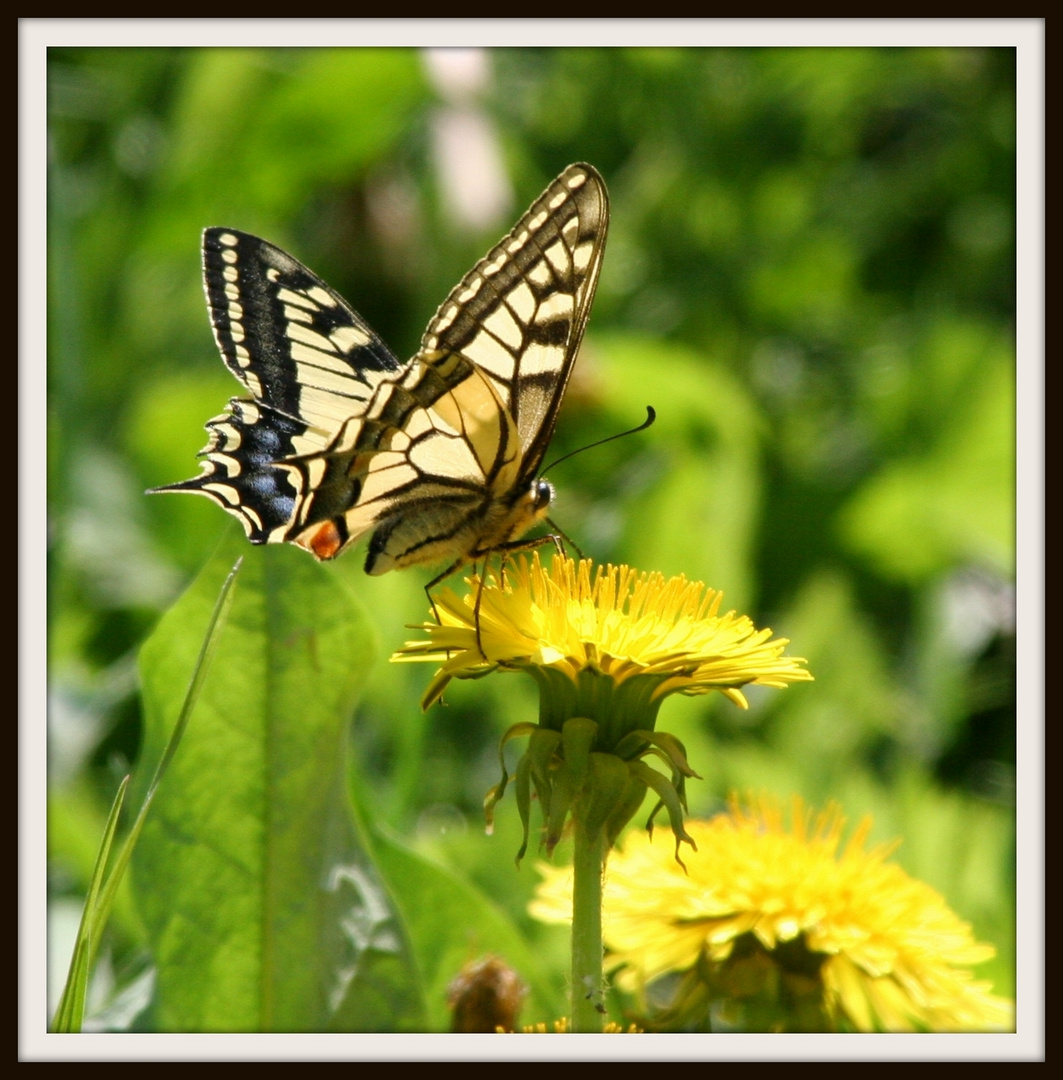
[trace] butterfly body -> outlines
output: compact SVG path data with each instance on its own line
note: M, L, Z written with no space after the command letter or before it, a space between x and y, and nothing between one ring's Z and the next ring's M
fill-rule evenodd
M569 165L507 235L468 273L436 312L413 359L402 364L344 299L289 254L257 237L231 229L207 228L203 237L204 278L215 338L226 364L249 392L207 424L210 437L199 477L154 490L204 493L240 519L252 543L291 542L321 559L331 559L371 532L365 570L372 575L415 564L449 563L453 568L513 545L547 513L554 490L538 475L593 300L608 224L605 184L592 166Z

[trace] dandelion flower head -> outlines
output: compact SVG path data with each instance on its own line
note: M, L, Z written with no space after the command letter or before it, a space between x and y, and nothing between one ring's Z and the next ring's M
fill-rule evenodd
M669 579L658 573L641 573L626 566L593 566L592 561L555 557L548 569L540 564L537 551L530 559L522 555L506 561L503 580L470 578L471 592L460 598L450 589L442 589L436 599L438 622L423 625L430 639L406 644L392 659L436 661L441 665L422 702L426 707L438 698L451 678L476 677L494 669L551 669L575 680L588 669L620 683L633 677L654 678L653 698L659 699L670 693L703 694L717 689L743 708L748 706L740 688L751 683L776 687L811 679L802 659L784 656L787 639L773 639L771 630L758 630L748 617L731 612L719 615L720 593L680 576Z
M730 811L709 821L688 820L685 826L698 845L685 870L674 860L671 845L634 829L608 861L604 890L604 938L612 963L624 965L618 980L627 990L639 990L668 973L686 973L690 981L712 984L712 993L741 995L771 979L801 983L817 997L820 1013L834 1030L938 1032L1004 1030L1013 1026L1013 1004L992 994L988 983L976 980L969 968L995 955L993 947L975 942L970 926L956 916L938 893L887 859L893 845L864 848L871 824L866 818L841 848L844 820L836 806L814 816L795 798L788 829L777 804L765 797L744 807L733 799ZM543 921L563 921L571 907L569 870L542 865L543 880L530 910Z

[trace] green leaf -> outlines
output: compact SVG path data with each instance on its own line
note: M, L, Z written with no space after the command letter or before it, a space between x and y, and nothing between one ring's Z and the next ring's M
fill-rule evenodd
M98 946L159 785L179 746L215 651L219 633L225 622L231 602L232 590L242 559L238 559L223 584L210 616L203 641L176 720L143 798L141 807L109 874L105 877L114 840L129 784L129 776L123 778L112 805L94 866L67 980L57 1011L53 1026L56 1031L76 1032L81 1030L88 984Z
M450 1019L447 1003L447 987L465 964L486 954L495 954L516 970L530 990L523 1012L526 1022L550 1021L566 1013L560 977L553 982L544 972L539 959L506 914L470 883L413 851L380 830L373 830L371 839L377 864L400 908L422 978L431 1030L448 1031Z
M162 1029L205 1031L397 1030L420 1010L410 992L402 938L354 828L345 785L344 749L348 718L369 668L373 647L366 621L355 601L331 574L291 547L249 551L209 674L133 860L136 897L150 935L156 966L156 1019ZM143 761L154 761L174 722L220 581L231 562L235 543L229 540L163 620L140 654L146 733Z

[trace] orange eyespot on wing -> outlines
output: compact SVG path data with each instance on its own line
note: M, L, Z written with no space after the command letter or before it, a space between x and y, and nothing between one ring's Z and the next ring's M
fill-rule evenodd
M343 546L343 539L334 522L328 521L319 527L308 539L306 546L318 559L323 561L332 559L339 554Z

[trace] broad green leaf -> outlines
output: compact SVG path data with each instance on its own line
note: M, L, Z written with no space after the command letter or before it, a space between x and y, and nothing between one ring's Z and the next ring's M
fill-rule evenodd
M248 549L230 539L162 621L141 652L146 735L143 760L154 761L176 718L218 587L237 549L247 553L228 620L184 738L150 815L134 859L136 896L149 932L156 965L156 1021L165 1030L231 1031L395 1030L417 1016L418 1002L405 962L403 941L370 864L357 841L345 788L345 733L353 704L369 667L373 646L364 616L346 589L331 574L293 548Z
M94 866L67 980L53 1026L55 1030L70 1032L81 1030L88 984L98 947L155 795L180 743L210 667L220 632L226 621L231 603L232 591L242 558L236 563L223 583L209 620L201 647L177 718L144 796L139 811L108 873L112 848L130 779L128 775L121 782L112 805Z
M431 1030L449 1030L450 1020L447 1002L447 987L465 964L488 954L496 955L517 972L530 990L521 1014L524 1023L550 1022L566 1013L562 981L559 975L551 983L539 960L508 916L474 886L443 867L418 854L379 829L372 830L371 840L374 857L401 912L423 981Z

